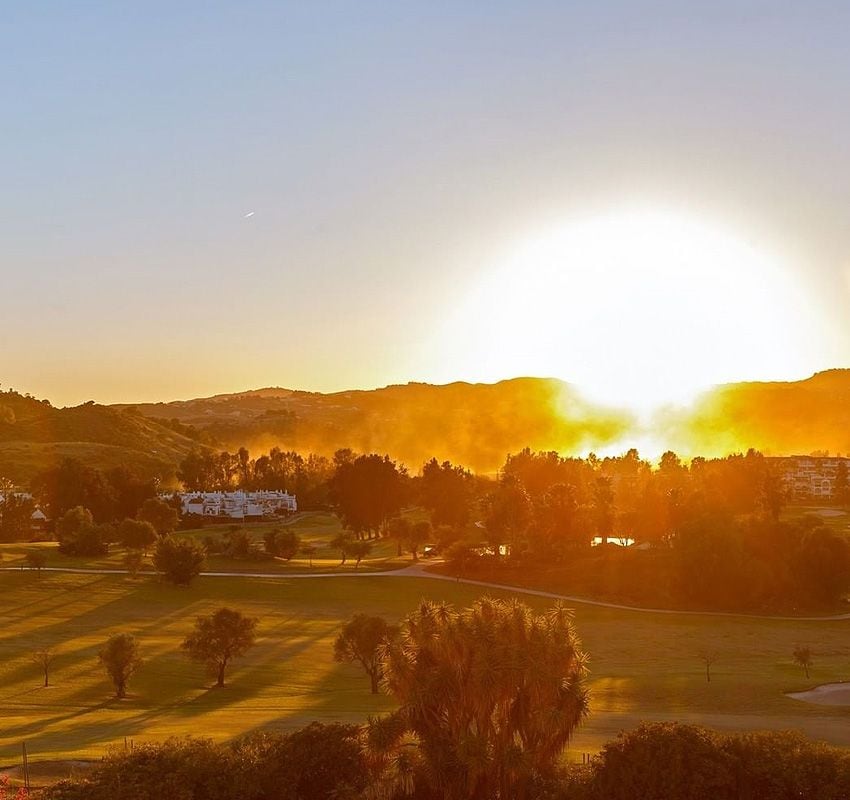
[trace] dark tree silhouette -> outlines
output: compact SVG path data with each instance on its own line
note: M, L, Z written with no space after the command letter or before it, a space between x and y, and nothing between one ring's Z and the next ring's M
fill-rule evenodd
M194 629L184 640L182 647L190 658L206 665L210 673L216 677L216 685L222 688L225 684L225 670L232 659L243 656L256 642L257 619L247 617L237 610L224 607L210 615L197 617Z

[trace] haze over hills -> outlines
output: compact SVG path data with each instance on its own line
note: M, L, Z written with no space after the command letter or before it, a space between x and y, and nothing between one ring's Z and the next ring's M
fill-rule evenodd
M197 399L134 405L104 406L93 404L57 409L47 403L12 392L0 393L0 474L23 483L41 469L69 455L101 468L127 464L146 476L159 476L166 484L173 481L176 463L195 446L234 449L244 446L256 454L274 447L330 454L339 447L387 453L415 470L430 456L454 461L484 474L499 469L507 453L527 447L571 454L628 449L634 442L655 442L658 450L672 449L684 456L713 456L753 447L772 455L810 453L817 450L850 453L850 369L824 371L802 381L734 383L715 387L700 395L690 408L666 408L647 423L623 409L602 408L587 402L573 385L550 378L517 378L493 384L456 383L445 385L412 383L371 390L354 390L326 394L280 388L269 388Z
M507 453L526 446L578 453L612 444L634 424L629 413L597 407L583 400L575 388L559 380L543 378L517 378L493 384L454 383L446 385L412 383L373 390L355 390L326 394L271 388L195 400L134 406L136 413L193 426L228 448L246 447L258 452L274 446L329 454L343 446L356 450L386 452L415 469L432 456L463 464L481 473L498 470Z

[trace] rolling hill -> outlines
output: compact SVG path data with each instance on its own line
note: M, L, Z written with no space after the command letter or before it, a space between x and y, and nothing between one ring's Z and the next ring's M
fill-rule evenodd
M167 481L173 476L176 463L197 444L194 440L167 427L157 420L129 412L90 403L71 408L54 408L49 403L10 391L0 393L0 475L24 485L34 474L68 457L77 458L89 465L104 469L121 465L132 467L143 477L158 477Z
M257 453L273 446L329 454L345 446L357 451L386 452L415 469L432 456L463 464L481 473L499 469L507 454L526 446L572 452L602 447L619 439L634 423L627 413L590 405L568 384L554 379L519 378L492 384L455 383L441 386L419 383L325 394L272 388L195 400L121 407L156 419L171 420L202 430L229 449L244 446Z
M668 447L683 454L721 455L753 447L772 455L808 454L817 451L850 454L850 369L834 369L818 373L805 380L786 382L745 382L720 385L702 394L690 408L660 415L655 420L655 436Z
M191 448L209 445L234 450L244 445L256 455L273 447L331 454L340 447L387 453L416 470L427 458L449 459L484 474L500 468L507 453L526 447L579 455L593 449L626 450L632 442L650 439L685 456L716 456L753 447L773 455L810 453L814 451L850 453L850 370L830 370L800 381L726 384L701 394L690 408L666 409L648 423L641 423L625 411L588 404L570 384L548 378L517 378L493 384L455 383L441 386L419 383L325 394L280 388L269 388L205 398L148 404L107 406L93 404L57 409L42 401L13 392L0 393L0 474L22 483L47 466L71 455L101 469L125 463L140 473L172 482L176 465Z

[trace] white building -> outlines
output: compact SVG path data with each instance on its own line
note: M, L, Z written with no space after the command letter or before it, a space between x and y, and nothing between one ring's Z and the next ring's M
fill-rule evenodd
M805 456L793 456L789 457L776 457L769 460L779 466L780 474L789 499L799 501L832 499L839 464L843 463L850 472L850 459L839 457Z
M182 513L214 517L228 517L232 519L242 519L284 515L297 511L297 498L285 491L267 490L248 492L242 490L229 492L201 492L179 493Z

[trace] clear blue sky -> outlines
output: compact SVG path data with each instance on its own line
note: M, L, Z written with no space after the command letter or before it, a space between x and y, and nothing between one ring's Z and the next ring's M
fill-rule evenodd
M572 3L564 2L26 2L18 0L0 8L2 331L0 382L60 402L168 399L272 384L323 390L405 381L510 376L475 373L461 339L451 346L433 332L506 250L537 226L623 206L672 208L734 232L744 241L782 256L807 282L800 318L824 317L829 325L788 373L850 364L850 46L850 5L837 2ZM548 371L570 380L572 363L566 358Z

